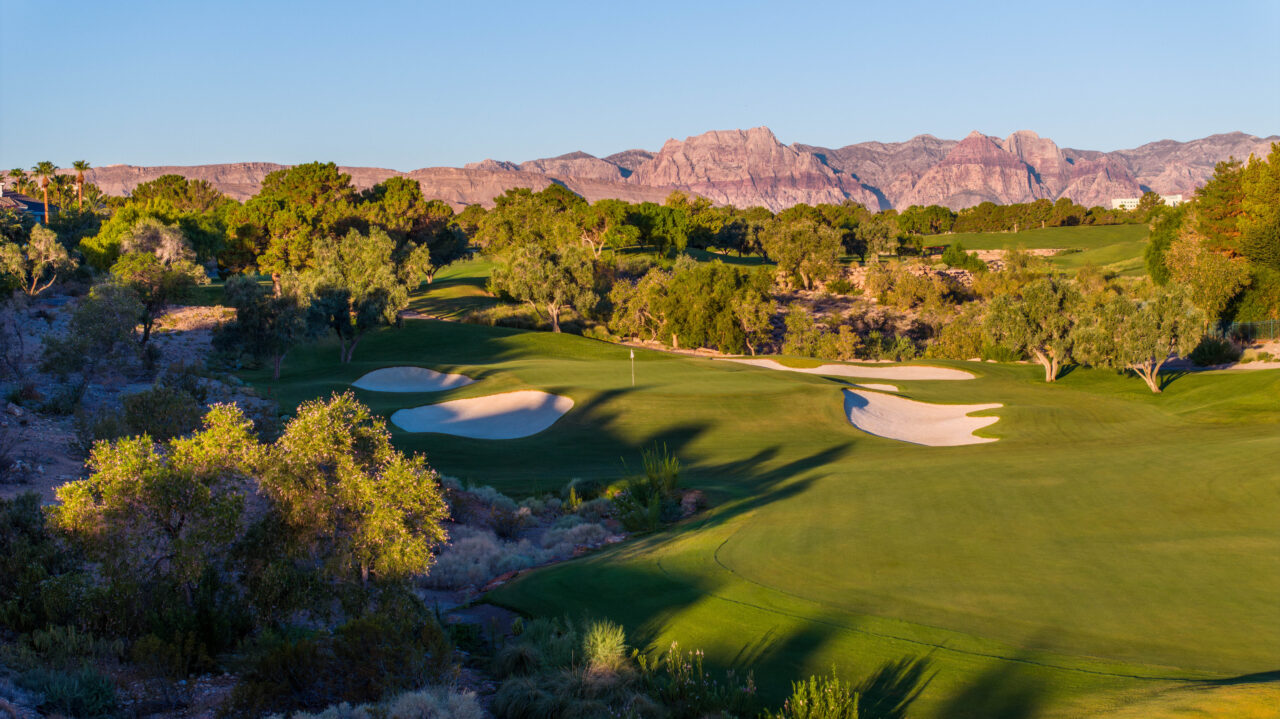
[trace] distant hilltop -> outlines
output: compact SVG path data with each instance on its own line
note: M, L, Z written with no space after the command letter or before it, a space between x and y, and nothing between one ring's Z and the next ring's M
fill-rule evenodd
M900 143L865 142L837 148L781 143L767 127L742 130L713 131L679 140L670 139L656 153L636 148L600 158L581 152L517 163L489 159L460 168L425 168L406 172L372 167L342 167L357 187L368 187L396 174L418 180L426 197L442 199L457 207L470 204L492 205L493 198L516 186L539 190L557 182L591 201L605 198L659 202L675 189L740 207L763 206L775 211L797 204L840 203L850 199L875 210L934 204L960 209L987 201L1004 204L1068 198L1081 205L1111 207L1113 199L1139 197L1144 191L1189 196L1212 175L1215 163L1233 157L1266 156L1278 135L1262 138L1240 132L1215 135L1187 142L1163 140L1128 150L1105 152L1064 148L1032 131L1018 131L1002 139L975 131L960 141L921 135ZM126 195L136 186L166 173L208 181L229 196L243 200L255 194L265 175L285 165L252 162L210 165L144 167L116 165L92 169L85 177L109 194Z

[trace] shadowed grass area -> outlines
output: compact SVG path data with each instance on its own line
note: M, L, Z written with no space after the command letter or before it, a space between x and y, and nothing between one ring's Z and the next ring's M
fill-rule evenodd
M415 293L408 310L444 319L457 319L471 311L480 310L499 304L499 300L488 293L485 286L493 266L490 261L474 259L452 264L439 271L431 284L422 286L424 291Z
M661 647L672 641L706 650L709 660L723 665L751 657L763 692L777 699L791 678L837 666L855 676L899 655L933 652L939 674L920 703L921 716L950 716L987 683L1016 688L998 698L1010 705L1045 706L1062 716L1087 715L1196 680L1276 671L1280 621L1273 599L1280 594L1280 371L1208 372L1179 376L1157 397L1135 378L1077 368L1052 386L1040 381L1037 366L928 362L978 373L973 381L897 381L904 397L933 403L1001 402L1000 421L978 432L1000 442L953 448L917 447L860 433L846 422L837 379L636 350L636 387L630 385L629 349L579 337L427 321L408 321L404 329L379 331L362 342L351 365L339 365L332 344L301 348L291 355L278 385L259 373L248 378L286 405L341 389L370 369L408 364L471 375L479 382L451 391L426 394L356 393L377 411L525 388L569 395L576 407L548 430L523 440L493 441L394 432L400 447L423 452L441 472L519 493L558 489L571 477L616 478L654 441L665 442L685 463L684 483L707 491L716 506L688 523L580 559L526 575L490 595L493 600L528 613L608 616L627 627L631 639Z

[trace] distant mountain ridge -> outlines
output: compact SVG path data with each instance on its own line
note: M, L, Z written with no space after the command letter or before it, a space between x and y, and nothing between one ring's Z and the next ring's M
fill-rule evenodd
M768 128L712 131L680 140L670 139L656 153L636 148L600 158L581 151L518 163L488 159L459 168L438 167L402 172L383 168L343 167L358 188L366 188L395 175L418 180L426 197L442 199L457 207L469 204L492 205L493 198L516 186L539 190L556 182L592 201L604 198L660 202L675 189L740 207L763 206L775 211L797 204L839 203L850 200L878 209L937 204L959 209L988 201L1005 204L1066 197L1085 206L1109 206L1112 198L1137 196L1148 189L1162 194L1189 194L1211 177L1215 163L1233 157L1265 156L1280 136L1258 137L1235 131L1184 142L1162 140L1128 150L1104 152L1063 148L1031 131L1018 131L1002 139L974 131L959 142L922 134L900 143L865 142L837 148L781 143ZM285 165L252 162L210 165L139 167L122 164L92 169L85 177L109 194L126 195L139 184L168 173L206 180L231 197L244 200L256 193L265 175Z

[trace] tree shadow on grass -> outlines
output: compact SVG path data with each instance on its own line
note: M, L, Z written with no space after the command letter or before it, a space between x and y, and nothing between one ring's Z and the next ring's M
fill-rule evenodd
M1040 715L1047 704L1049 689L1044 680L1032 674L1015 660L996 662L942 703L935 715L939 719L1031 719Z

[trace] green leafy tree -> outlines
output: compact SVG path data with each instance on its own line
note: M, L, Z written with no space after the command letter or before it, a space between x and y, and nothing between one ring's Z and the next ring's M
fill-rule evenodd
M280 292L280 280L285 273L302 271L312 265L313 246L322 240L342 237L359 222L356 206L357 194L349 175L340 172L334 163L310 163L272 172L265 177L259 192L228 218L237 244L250 246L261 271L272 276L276 292Z
M832 228L811 219L804 218L790 221L781 216L765 232L761 239L766 253L778 266L778 271L788 285L804 289L812 289L835 276L839 267L839 259L842 246L840 233Z
M992 300L984 323L987 335L993 343L1029 355L1045 368L1045 382L1054 382L1062 366L1071 360L1074 324L1080 303L1079 293L1071 283L1055 278L1043 278L1026 285L1018 295L1001 295Z
M294 292L287 291L277 296L252 278L237 276L227 282L224 292L227 301L236 311L235 318L219 327L213 338L214 346L220 350L247 355L260 362L270 362L273 379L279 379L282 364L288 352L307 336L307 309Z
M211 183L205 180L190 180L178 174L166 174L134 187L130 194L131 201L142 204L154 201L168 203L179 211L199 214L216 213L221 209L235 206L235 202L223 194Z
M431 261L425 272L427 281L431 282L439 269L466 255L467 236L454 222L454 212L448 204L438 199L426 200L417 181L401 177L391 177L361 195L360 213L370 226L383 228L396 242L395 260L399 263L420 248L425 247Z
M1240 232L1237 220L1241 213L1244 194L1243 185L1244 168L1240 162L1233 158L1216 164L1214 174L1205 185L1196 190L1192 228L1204 238L1209 249L1217 251L1235 251Z
M208 279L203 270L189 261L179 259L168 263L155 254L148 252L132 252L124 255L111 266L111 274L115 281L134 292L141 303L142 309L140 320L142 327L141 344L146 346L156 320L167 306L187 296L191 288L200 283L207 283Z
M89 460L89 478L67 483L58 489L59 504L51 509L51 522L97 564L104 578L137 602L151 607L165 598L154 593L157 588L175 587L187 605L192 605L201 581L210 569L219 569L241 529L246 477L262 452L252 432L252 423L233 405L217 405L206 416L203 429L188 437L170 440L161 448L147 435L96 444Z
M41 225L37 225L31 229L29 241L24 245L0 240L0 275L9 275L23 292L33 297L47 289L61 276L75 268L75 263L54 232Z
M1246 168L1242 180L1242 190L1241 213L1238 224L1241 235L1239 244L1241 253L1253 263L1280 271L1280 144L1273 143L1267 160L1252 159Z
M1204 315L1181 289L1159 289L1149 298L1137 301L1127 297L1116 297L1095 311L1091 316L1077 325L1074 343L1077 358L1088 364L1122 371L1131 370L1141 377L1153 393L1160 393L1159 371L1172 356L1186 356L1196 347L1204 335L1205 327Z
M1189 290L1190 298L1203 312L1207 322L1217 321L1231 301L1251 280L1247 260L1210 250L1206 239L1193 232L1185 232L1174 241L1165 254L1166 265L1173 281Z
M434 548L447 538L441 523L448 513L437 476L421 456L406 456L393 448L386 425L348 392L325 400L303 403L271 450L259 483L291 534L299 558L317 563L323 576L336 587L363 588L372 580L396 580L429 570Z
M479 220L475 239L487 254L499 255L513 248L523 248L535 245L553 250L578 243L581 235L574 216L586 202L555 184L537 193L525 188L513 188L495 199L496 205Z
M366 236L353 229L342 239L321 241L314 248L313 268L302 274L300 280L314 298L312 305L312 324L330 327L339 339L341 362L350 362L361 338L372 328L395 322L400 311L408 305L409 290L418 286L429 264L429 250L424 246L415 247L401 262L395 262L396 242L384 231L375 227Z
M553 250L537 243L514 248L505 255L495 269L490 280L490 288L497 293L504 293L518 301L527 303L536 310L545 310L550 319L553 332L561 332L560 317L568 308L586 312L600 300L595 290L595 268L590 252L582 247L568 246Z
M1169 266L1166 261L1166 255L1173 243L1182 233L1187 214L1187 205L1176 207L1163 207L1152 215L1147 246L1144 251L1144 257L1148 274L1157 285L1165 285L1171 277Z

